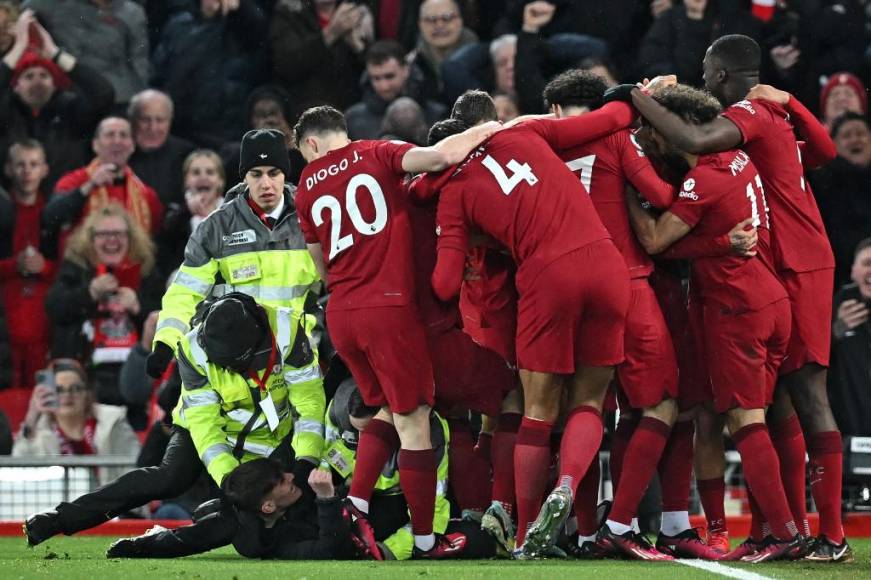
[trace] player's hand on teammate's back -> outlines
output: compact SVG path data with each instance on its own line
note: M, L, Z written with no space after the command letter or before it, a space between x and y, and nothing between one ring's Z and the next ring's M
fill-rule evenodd
M762 84L757 84L752 87L746 96L746 100L759 99L775 102L785 106L790 98L790 93L776 88L770 85Z
M650 94L665 87L677 85L677 76L672 74L670 75L663 75L657 76L650 80L645 78L641 85L641 90L647 94Z

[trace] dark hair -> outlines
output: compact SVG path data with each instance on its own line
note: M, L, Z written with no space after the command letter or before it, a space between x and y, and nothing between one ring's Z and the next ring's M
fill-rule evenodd
M714 41L710 49L710 56L717 59L722 66L729 71L758 72L761 61L761 50L759 44L750 37L738 34L732 34L723 36Z
M606 69L615 80L619 80L620 76L617 66L611 59L606 56L590 56L583 59L578 63L577 68L584 70L588 70L597 67L602 67Z
M495 121L498 117L494 102L491 97L487 92L480 90L468 90L456 99L449 117L463 121L466 125L470 127L486 121Z
M348 411L350 416L356 418L364 418L373 416L381 409L377 406L370 406L366 405L358 388L354 388L350 393L348 405Z
M387 40L380 40L372 44L366 52L365 57L365 65L380 65L385 63L391 59L396 59L401 65L405 65L405 50L403 46L395 40L385 39Z
M281 482L284 476L284 472L279 461L267 458L258 458L242 464L237 467L226 476L221 485L223 492L230 502L239 509L259 514L265 497Z
M303 112L299 119L294 127L294 137L297 144L301 143L305 136L311 133L340 132L347 133L347 126L343 113L331 106L325 105L310 108Z
M289 122L293 119L291 97L284 89L275 85L267 84L255 88L249 95L246 102L246 122L250 127L255 105L262 101L270 101L278 103L281 108L283 117Z
M721 111L721 105L713 96L706 92L686 85L674 85L655 92L652 96L660 104L686 121L693 124L703 124L714 120Z
M587 70L572 69L559 74L548 83L544 89L543 96L548 106L557 105L564 107L586 107L592 110L600 106L602 94L607 90L607 85L601 77Z
M427 141L427 145L431 146L452 135L465 131L468 127L464 122L459 119L449 118L437 122L430 128Z
M836 138L843 125L851 121L861 121L867 126L869 125L867 119L863 114L852 111L846 111L837 117L832 123L830 131L830 135L832 138Z
M92 387L87 373L84 367L77 359L69 358L57 358L50 361L49 366L52 371L55 375L61 372L72 372L76 374L84 385L90 390Z
M855 257L857 255L861 252L866 249L871 248L871 237L868 237L861 240L857 245L854 254Z

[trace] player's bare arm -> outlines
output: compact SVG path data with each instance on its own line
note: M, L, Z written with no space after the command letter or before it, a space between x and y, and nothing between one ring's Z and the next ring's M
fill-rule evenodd
M678 240L690 233L691 227L675 215L667 211L657 219L643 208L637 195L630 190L627 194L627 204L629 211L631 223L640 243L650 255L655 255L661 253Z
M311 243L307 244L307 248L314 262L320 277L326 284L327 276L327 272L324 260L322 248L320 243Z
M410 173L418 173L426 171L440 171L463 160L478 145L503 127L500 123L493 121L476 126L456 135L451 136L430 147L417 147L410 150L403 156L402 163L403 170Z
M649 123L677 148L690 154L702 154L722 151L738 147L742 144L743 137L737 126L731 121L721 116L708 123L696 125L688 123L669 111L639 89L635 89L631 91L633 105Z

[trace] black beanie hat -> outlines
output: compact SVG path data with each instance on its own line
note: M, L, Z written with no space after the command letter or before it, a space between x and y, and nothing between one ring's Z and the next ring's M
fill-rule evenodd
M246 300L236 296L228 295L219 299L210 307L203 320L198 337L199 343L204 350L210 362L240 372L247 370L258 346L263 340L266 330L257 312L252 312L252 308L260 308L251 300L251 306L245 304Z
M269 166L279 168L286 176L290 175L290 162L285 135L280 131L273 129L253 129L244 134L241 144L240 155L239 175L242 180L251 168L261 166Z

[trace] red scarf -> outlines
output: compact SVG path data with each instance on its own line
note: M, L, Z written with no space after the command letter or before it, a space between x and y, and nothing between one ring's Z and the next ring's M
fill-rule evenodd
M96 418L90 417L87 421L84 430L82 439L78 441L69 439L56 423L52 426L59 443L62 455L92 455L96 453L96 448L94 444L94 437L96 426Z
M107 301L103 302L99 305L97 318L93 320L93 348L92 359L95 364L122 362L126 360L126 356L139 340L138 331L129 313L115 309L112 305L112 297ZM136 291L140 285L141 269L139 264L132 263L126 259L120 265L112 269L111 273L118 279L119 286L128 287ZM99 264L95 276L99 276L110 271L105 265Z

